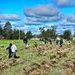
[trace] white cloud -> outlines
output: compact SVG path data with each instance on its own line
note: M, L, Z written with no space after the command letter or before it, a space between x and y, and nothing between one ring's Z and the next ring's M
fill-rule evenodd
M20 27L18 28L23 27L24 27L25 24L22 22L11 22L14 27Z
M64 20L60 22L60 25L72 26L75 26L75 23L74 22L66 21L68 20Z
M57 0L57 5L60 7L66 7L75 6L75 0Z
M0 17L1 20L12 21L17 21L22 19L18 16L20 15L14 14L1 14Z
M26 25L23 30L26 31L24 32L30 31L34 34L39 34L40 32L39 28L34 26L28 26Z
M44 22L37 21L36 19L38 18L34 18L28 17L24 19L24 23L27 25L39 25L43 23Z
M59 9L56 8L51 5L40 5L36 7L26 8L25 7L24 13L26 17L25 21L24 19L25 24L34 25L42 24L48 22L57 21L61 19L62 17L62 15Z
M67 15L67 21L74 22L75 24L75 14L69 14L71 15Z
M25 8L24 12L26 16L31 16L29 17L33 16L31 17L35 16L33 17L44 16L53 16L59 14L61 12L56 8L55 8L51 5L39 5L39 6L32 8L34 7L29 8ZM56 11L56 12L55 13L55 11Z

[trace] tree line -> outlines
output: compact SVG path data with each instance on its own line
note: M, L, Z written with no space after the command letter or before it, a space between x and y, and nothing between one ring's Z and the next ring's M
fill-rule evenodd
M45 31L44 27L40 27L39 29L41 32L40 36L46 38L56 39L57 35L58 36L57 32L56 34L56 30L57 26L50 26L52 27L46 30ZM71 36L71 31L70 30L66 30L62 33L64 34L58 35L61 37L62 38L67 39L65 40L70 40L72 35Z
M17 29L13 29L11 23L9 22L7 22L4 26L3 28L0 24L0 39L12 39L10 40L15 39L22 39L26 36L30 38L32 37L32 35L31 31L28 31L25 35L25 32L21 30Z
M31 38L35 36L36 35L33 35L31 31L29 31L25 33L24 31L17 29L13 29L11 23L9 22L7 22L4 26L3 28L0 24L0 39L3 39L1 38L6 39L12 39L10 40L15 39L22 39L26 36L30 39ZM48 28L46 31L44 27L40 27L39 29L41 33L36 37L42 38L40 37L46 38L50 38L55 39L58 35L56 32L56 28L58 27L55 26L51 26L51 28ZM59 35L65 39L69 40L71 36L71 31L69 30L65 30L63 34L61 35Z

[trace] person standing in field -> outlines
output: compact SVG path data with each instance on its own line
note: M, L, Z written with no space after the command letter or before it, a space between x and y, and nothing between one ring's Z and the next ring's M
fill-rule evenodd
M10 59L12 56L12 51L11 46L12 48L12 43L10 43L8 47L7 46L6 50L9 50L9 54L8 58Z
M63 41L62 37L60 40L60 47L62 47Z
M60 36L57 36L56 41L56 45L58 45L60 41Z
M52 40L50 38L49 43L50 41L50 45L52 45Z
M15 42L13 42L13 44L11 48L12 50L12 58L16 58L16 55L17 47Z
M23 42L26 49L26 46L28 42L28 39L25 35L25 39L24 37Z
M37 42L35 42L34 45L34 47L37 47Z

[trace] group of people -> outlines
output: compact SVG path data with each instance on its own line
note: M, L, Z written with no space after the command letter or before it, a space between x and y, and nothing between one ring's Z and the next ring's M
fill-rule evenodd
M12 43L8 44L10 45L5 49L9 51L9 55L8 58L12 58L10 57L15 58L17 58L16 54L17 48L16 43L14 41L12 45Z
M58 39L57 37L56 41L56 45L58 45L59 43L60 47L62 47L63 41L63 39L61 38ZM52 44L52 40L51 39L49 40L50 44Z
M19 56L16 56L17 46L16 47L16 42L13 42L13 45L11 42L9 45L6 49L7 50L9 50L9 54L8 58L12 58L10 57L14 58L17 58ZM24 40L23 38L24 48L29 48L28 42L28 38L25 36ZM56 45L58 45L59 43L60 47L62 47L63 41L63 39L58 37L56 40ZM52 45L52 41L53 40L49 39L50 44ZM35 41L34 46L37 47L37 43ZM45 38L45 45L48 41L47 38L46 40ZM46 41L47 41L47 42L46 43Z
M41 38L40 40L42 44L43 41L43 43L48 44L49 41L50 45L52 45L52 39L46 39L48 38L44 39ZM63 39L59 37L57 37L56 40L56 45L60 45L60 47L62 47L63 41Z

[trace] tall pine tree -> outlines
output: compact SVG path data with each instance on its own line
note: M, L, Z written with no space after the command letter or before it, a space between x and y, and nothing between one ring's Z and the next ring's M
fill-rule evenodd
M8 39L11 37L9 36L11 29L12 31L12 27L10 22L7 22L4 27L4 36L7 40ZM12 35L12 34L11 33L11 35Z

